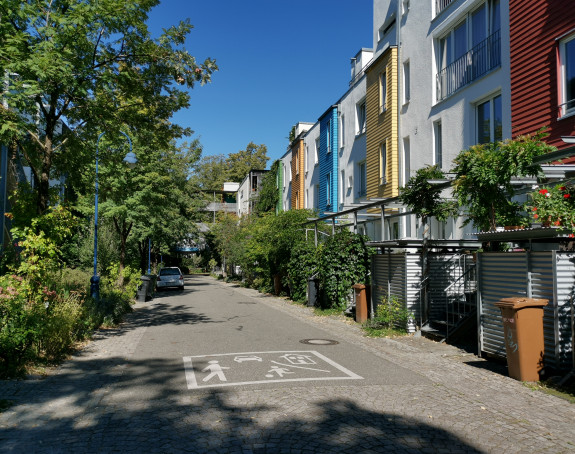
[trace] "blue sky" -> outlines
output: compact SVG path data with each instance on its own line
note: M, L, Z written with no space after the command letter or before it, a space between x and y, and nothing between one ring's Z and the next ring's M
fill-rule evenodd
M174 115L174 122L192 128L204 147L203 155L228 154L244 149L250 141L268 146L269 165L284 154L287 148L289 131L298 121L314 122L346 92L350 78L350 59L362 48L372 48L373 0L162 0L160 5L152 10L148 24L153 35L157 37L162 30L188 17L194 26L186 45L188 51L200 61L208 57L215 58L220 70L214 74L211 84L203 86L197 85L191 92L191 107Z

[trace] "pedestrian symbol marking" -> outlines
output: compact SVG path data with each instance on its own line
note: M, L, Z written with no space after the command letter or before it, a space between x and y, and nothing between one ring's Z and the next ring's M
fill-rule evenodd
M252 352L190 356L183 358L186 380L188 389L194 389L282 382L325 380L357 380L363 378L339 364L316 351L272 351L270 352Z
M209 371L210 374L203 378L203 382L208 382L212 378L217 376L220 380L225 382L227 380L223 372L224 369L229 369L229 367L223 367L219 365L219 361L215 360L209 362L210 365L203 369L202 372Z
M265 375L266 378L270 378L274 377L273 373L277 373L278 377L282 377L286 374L292 374L295 372L290 372L289 369L283 368L276 366L271 366L271 370L267 371L270 373Z

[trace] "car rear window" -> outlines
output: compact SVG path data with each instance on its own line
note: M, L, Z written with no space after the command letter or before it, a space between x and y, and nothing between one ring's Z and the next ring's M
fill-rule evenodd
M160 270L160 275L179 275L180 273L180 271L178 269L174 268L167 268Z

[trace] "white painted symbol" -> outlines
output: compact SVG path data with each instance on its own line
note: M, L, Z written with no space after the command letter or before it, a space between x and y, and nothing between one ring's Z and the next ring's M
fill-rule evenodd
M229 369L229 367L224 367L219 365L219 361L214 360L209 362L210 365L203 369L202 372L210 371L211 373L204 378L202 382L207 382L212 378L216 376L222 381L227 381L222 369Z
M330 371L328 370L319 369L308 367L297 366L288 364L284 364L276 361L271 361L272 363L277 364L281 366L284 366L294 368L309 370L323 372L330 373Z
M236 356L234 359L235 362L241 363L247 361L255 361L262 362L262 358L254 355L249 355L251 356Z
M295 354L290 353L282 356L279 358L282 358L290 363L294 365L309 365L318 364L313 360L311 358L311 356L307 355Z
M268 378L273 378L275 372L279 377L283 377L286 374L293 374L294 372L289 371L289 369L284 368L276 366L272 366L272 369L267 372L269 373L265 376Z

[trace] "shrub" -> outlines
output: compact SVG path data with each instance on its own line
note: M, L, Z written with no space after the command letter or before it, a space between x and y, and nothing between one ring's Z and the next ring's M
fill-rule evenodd
M358 283L369 284L370 262L374 250L366 245L367 237L355 234L347 230L341 230L321 244L318 251L318 258L320 287L326 299L327 307L343 307L347 304L352 285Z
M307 295L307 287L309 278L318 271L317 254L316 249L313 243L309 242L305 242L297 245L292 251L290 260L288 264L287 270L290 289L290 296L293 301L300 302L305 302Z
M406 332L408 323L412 316L403 302L394 296L389 297L383 296L376 310L374 318L369 320L364 323L365 328L373 330L387 330L398 329L402 332Z

